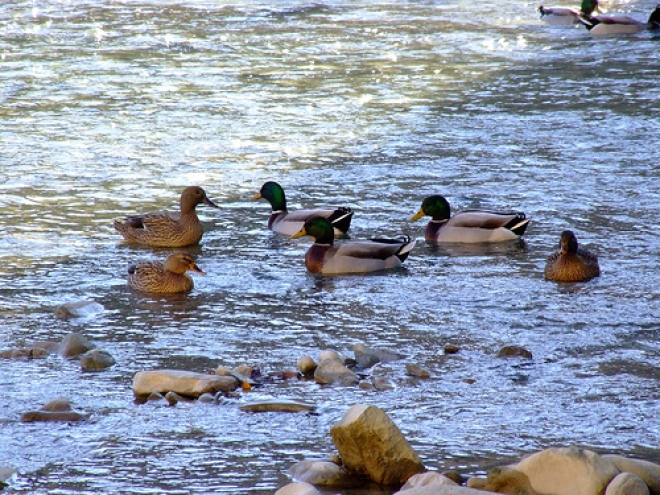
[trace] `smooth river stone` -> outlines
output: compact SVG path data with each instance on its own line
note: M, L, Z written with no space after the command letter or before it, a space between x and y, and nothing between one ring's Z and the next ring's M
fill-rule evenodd
M135 374L133 382L133 391L136 396L147 396L153 392L164 394L168 392L174 392L180 395L190 397L198 397L204 393L227 392L235 390L238 384L235 378L231 377L206 374L181 370L163 369L165 370L142 371Z

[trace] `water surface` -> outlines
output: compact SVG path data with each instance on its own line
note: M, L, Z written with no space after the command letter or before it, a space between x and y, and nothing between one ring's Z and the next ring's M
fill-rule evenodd
M660 462L658 414L660 350L658 301L660 192L658 39L649 33L597 40L580 27L550 27L539 22L535 4L515 2L354 2L68 1L33 1L0 5L0 179L2 215L0 245L0 341L6 349L81 331L116 358L118 365L100 374L81 373L78 364L53 356L43 360L5 360L0 365L4 402L0 466L16 467L21 474L10 491L36 493L271 493L289 481L285 470L296 461L334 452L328 430L352 403L370 403L386 409L430 469L456 469L471 475L546 447L576 445ZM204 371L247 363L267 372L294 367L298 356L332 348L351 358L354 343L397 349L407 357L372 371L397 385L389 391L320 387L309 381L276 381L239 398L217 404L137 405L130 388L135 371L165 367ZM403 268L390 273L322 279L307 274L302 261L310 240L289 240L266 231L268 204L248 201L267 179L282 183L292 208L346 204L355 210L351 237L414 235L421 240ZM195 277L196 289L186 297L152 298L133 293L125 286L125 267L137 259L164 258L170 251L128 247L112 229L112 220L130 213L176 207L181 189L198 183L222 209L198 208L207 230L200 247L190 249L208 275ZM423 243L423 222L408 224L426 194L443 193L455 208L521 209L534 218L523 242L487 247L433 247ZM585 284L559 285L543 280L543 264L566 227L600 256L602 277ZM87 425L21 424L19 415L61 395L93 416ZM260 398L307 399L320 407L317 415L245 414L236 405ZM58 304L81 300L98 301L106 310L93 318L61 321L53 313ZM655 3L644 1L606 5L608 9L645 20ZM513 343L533 351L532 361L496 359L497 349ZM426 366L433 378L422 382L405 376L406 361ZM462 348L458 355L443 355L448 343Z

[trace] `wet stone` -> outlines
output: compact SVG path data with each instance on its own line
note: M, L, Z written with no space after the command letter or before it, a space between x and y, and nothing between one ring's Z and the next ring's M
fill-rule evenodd
M104 311L104 307L99 303L92 301L77 301L75 302L65 303L58 306L55 311L55 315L62 320L67 320L73 318L84 318L96 315Z
M78 333L70 333L63 339L59 347L59 354L66 358L73 358L85 353L90 350L94 349L95 347L86 337Z
M245 404L238 407L243 411L248 412L291 412L295 413L300 412L314 412L317 406L296 401L283 401L273 400L271 401L262 401Z
M88 419L91 415L74 411L69 400L65 398L56 398L46 403L40 410L34 411L29 411L21 415L21 422L76 422Z
M532 359L532 353L528 350L521 346L513 345L508 345L510 346L505 346L500 349L497 354L497 357L521 357L527 359Z
M80 361L83 371L98 371L106 369L115 365L116 363L115 359L106 351L98 349L94 349L82 355Z
M297 368L303 375L308 376L313 375L318 365L310 356L304 355L299 358L297 364Z
M430 378L430 372L418 365L410 363L407 363L405 367L406 367L406 373L411 376L422 378Z

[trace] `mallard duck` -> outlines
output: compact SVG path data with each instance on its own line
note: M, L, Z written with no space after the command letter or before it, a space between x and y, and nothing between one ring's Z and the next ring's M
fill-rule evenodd
M183 247L198 244L203 234L203 229L196 212L196 206L201 203L217 208L216 204L207 198L205 191L199 186L189 186L182 191L180 202L180 212L164 211L131 216L122 221L116 220L113 227L129 242L154 247Z
M600 11L598 0L583 0L581 6L580 10L566 7L545 7L542 5L538 7L542 20L547 23L553 25L576 24L580 22L580 15L582 14L588 16L592 15L594 11Z
M320 216L328 219L331 223L336 235L345 235L349 229L353 213L351 209L347 207L332 208L324 209L308 209L291 212L287 210L285 194L281 186L277 183L272 181L267 181L261 188L260 192L252 198L253 201L263 198L269 201L272 208L272 212L268 222L268 228L274 232L290 236L300 231L307 219L316 216Z
M348 240L334 246L334 233L332 225L328 219L321 217L312 217L305 222L303 228L291 237L298 238L307 235L314 238L314 243L307 252L305 258L306 267L310 272L327 275L336 274L365 273L398 267L404 262L417 241L406 236L400 239Z
M409 220L413 222L427 215L432 217L425 230L425 238L428 242L437 243L477 243L500 242L514 240L523 235L531 219L521 212L498 212L482 210L465 210L450 217L450 206L447 200L441 195L433 195L424 199L420 211Z
M194 286L193 280L185 272L189 270L202 274L206 274L195 263L192 257L186 253L174 253L168 257L164 263L159 261L143 261L133 264L128 267L128 283L132 288L143 292L152 293L175 293L188 292L192 290Z
M576 282L585 281L600 275L600 271L597 256L584 249L578 247L578 242L575 235L571 230L562 232L559 245L559 250L550 256L547 261L544 271L545 278L548 280L562 282Z
M585 15L581 15L579 20L589 31L593 35L628 34L635 34L647 30L653 30L660 29L660 5L658 5L650 15L647 22L639 21L628 16L620 15L605 16L601 15L597 16Z

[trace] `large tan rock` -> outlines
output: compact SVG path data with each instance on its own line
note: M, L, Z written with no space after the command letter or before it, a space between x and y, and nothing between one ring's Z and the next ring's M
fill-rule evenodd
M526 475L533 490L540 494L555 495L602 495L610 481L619 473L619 469L610 461L589 450L572 447L552 448L530 455L515 465L514 469Z
M650 495L649 489L642 479L632 473L624 472L616 476L607 487L604 495Z
M180 370L163 369L163 370L142 371L135 374L133 382L133 391L136 396L147 396L153 392L165 393L170 392L189 397L198 397L204 393L214 393L220 391L227 392L235 390L239 383L232 377L213 375Z
M660 495L660 465L648 461L628 458L619 455L609 454L601 456L614 464L620 471L634 474L643 480L648 487L651 495Z
M421 460L395 424L381 408L362 404L353 406L346 411L341 420L332 427L330 432L346 470L359 478L367 478L382 485L401 485L414 474L424 472L425 468Z

